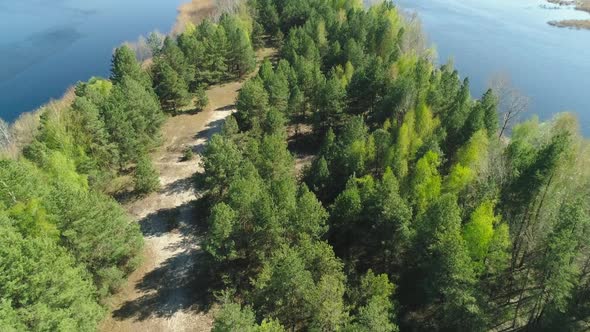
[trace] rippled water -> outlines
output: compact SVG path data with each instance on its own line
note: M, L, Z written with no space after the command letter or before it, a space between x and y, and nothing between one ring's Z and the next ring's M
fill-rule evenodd
M0 0L0 117L9 120L15 119L20 113L32 110L45 103L51 98L59 98L68 87L80 80L85 80L95 75L107 76L113 48L125 41L136 40L139 35L158 29L164 32L169 31L175 20L178 5L186 1L180 0L9 0Z
M399 0L395 2L402 8L417 12L422 21L430 42L435 43L441 63L452 57L460 73L470 77L473 93L477 98L484 91L490 78L495 74L501 72L508 73L515 85L531 98L531 114L537 114L543 119L551 118L553 114L562 111L575 111L578 115L584 133L590 136L590 30L577 30L551 27L546 22L553 20L590 18L590 14L569 8L547 9L540 7L546 3L540 0L479 0L475 1L453 0Z

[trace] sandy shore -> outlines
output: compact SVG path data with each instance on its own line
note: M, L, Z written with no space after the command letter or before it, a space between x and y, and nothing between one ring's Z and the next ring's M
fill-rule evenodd
M586 19L572 19L556 21L551 21L547 23L550 25L563 28L584 29L590 29L590 18ZM562 6L574 6L575 10L584 11L590 14L590 0L547 0L547 2L557 5Z

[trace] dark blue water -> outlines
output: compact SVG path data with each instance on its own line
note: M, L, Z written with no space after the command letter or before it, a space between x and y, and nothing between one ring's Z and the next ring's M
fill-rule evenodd
M187 0L0 0L0 117L9 121L14 120L20 113L33 110L53 98L60 98L68 87L81 80L86 80L92 76L107 76L113 48L126 41L134 41L140 36L156 29L165 32L170 30L175 20L178 5Z
M435 44L441 63L451 58L462 75L469 76L473 94L478 98L485 89L490 79L495 73L504 72L509 74L514 85L531 98L529 116L536 113L542 119L550 119L554 113L565 111L574 111L578 116L584 133L590 136L590 30L575 30L552 27L546 23L551 20L590 18L590 14L568 8L553 10L540 8L545 2L540 0L396 0L399 7L418 12L430 41Z

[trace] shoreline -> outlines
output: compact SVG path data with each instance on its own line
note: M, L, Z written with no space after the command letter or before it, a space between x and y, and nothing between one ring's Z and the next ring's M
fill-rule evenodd
M590 30L590 18L586 19L573 19L559 20L549 21L548 24L555 27L561 28L565 28L581 30L581 29ZM573 6L575 10L585 12L590 14L590 0L545 0L549 3L556 5L560 7L569 6Z
M575 20L571 20L549 21L548 24L555 27L561 28L565 28L579 30L585 29L586 30L590 30L590 19L584 20Z

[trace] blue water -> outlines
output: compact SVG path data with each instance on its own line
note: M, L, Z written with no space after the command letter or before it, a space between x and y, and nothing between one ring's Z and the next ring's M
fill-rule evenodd
M35 109L53 98L60 98L66 89L80 80L86 80L92 76L108 76L111 53L115 47L126 41L134 41L141 35L157 29L163 32L169 31L174 23L178 6L187 0L11 0L0 0L0 117L11 122L21 113Z
M542 119L550 119L553 114L562 111L574 111L578 116L583 131L586 135L590 135L590 30L576 30L552 27L546 23L552 20L590 18L590 14L566 8L552 10L542 8L543 0L396 0L397 5L404 9L417 12L422 22L429 39L435 46L441 63L451 58L462 75L469 76L474 96L479 97L486 88L491 77L498 73L507 73L515 86L531 99L529 115L536 114Z

